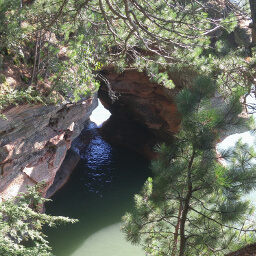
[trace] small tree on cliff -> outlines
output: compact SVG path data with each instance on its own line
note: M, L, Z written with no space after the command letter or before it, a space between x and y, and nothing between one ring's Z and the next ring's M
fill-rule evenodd
M240 120L236 117L241 111L239 100L239 95L235 95L226 105L216 109L210 99L216 89L209 78L200 77L195 82L191 89L183 89L177 96L177 102L178 108L183 117L182 122L182 130L177 134L175 143L170 146L162 145L158 147L159 158L151 163L155 179L149 178L140 194L135 196L136 210L134 214L128 213L123 217L125 222L124 231L128 240L136 244L141 244L148 255L170 255L175 256L194 255L221 255L229 250L233 242L237 240L250 231L249 222L246 222L248 215L252 213L252 208L248 202L240 197L255 188L256 182L256 167L249 162L256 154L250 149L239 141L234 151L223 153L230 164L226 167L220 164L215 148L219 132L231 124L237 124Z
M39 190L41 185L40 186L30 187L26 194L22 194L10 200L3 201L0 205L0 255L3 256L52 256L51 249L45 237L46 237L41 231L43 226L46 225L53 227L65 223L73 223L78 220L60 216L51 216L46 214L40 213L42 205L46 200L40 196Z

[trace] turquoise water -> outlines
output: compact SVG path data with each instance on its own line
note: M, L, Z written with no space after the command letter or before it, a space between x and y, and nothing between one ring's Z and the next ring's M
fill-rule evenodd
M120 230L121 218L127 211L131 211L133 206L133 198L134 194L139 192L144 182L150 174L148 166L149 162L137 154L125 148L110 145L102 139L95 123L91 123L89 129L83 131L80 137L74 141L75 150L80 153L81 159L67 184L52 197L53 202L47 203L46 208L46 213L53 215L61 215L79 219L78 224L71 224L53 229L46 230L50 244L53 248L53 253L57 256L138 256L146 255L142 251L140 247L133 246L129 243L125 241L124 236Z

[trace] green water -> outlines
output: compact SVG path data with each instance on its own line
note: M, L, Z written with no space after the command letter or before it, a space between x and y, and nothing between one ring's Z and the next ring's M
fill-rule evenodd
M140 247L133 246L129 243L125 241L123 233L120 230L121 218L126 211L131 211L133 206L133 198L134 194L139 192L144 182L150 174L148 166L149 162L137 154L125 148L110 145L101 138L95 124L91 123L89 129L83 131L81 136L74 143L74 147L81 157L80 161L67 184L52 197L53 202L46 204L46 213L54 215L61 215L79 219L78 224L71 224L53 229L46 230L50 244L53 248L53 253L57 256L139 256L145 255L142 251Z

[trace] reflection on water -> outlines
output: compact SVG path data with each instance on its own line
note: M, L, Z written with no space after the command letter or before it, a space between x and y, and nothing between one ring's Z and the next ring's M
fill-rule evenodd
M149 175L148 164L150 163L137 154L127 149L120 147L112 146L103 140L98 131L96 124L91 123L89 127L83 131L80 137L74 141L73 148L81 155L81 159L66 185L52 197L53 202L46 204L46 213L54 215L61 215L79 219L79 223L65 226L61 226L56 229L47 229L46 232L49 237L50 244L53 248L53 253L57 256L118 256L140 256L144 255L140 248L132 246L129 242L125 242L124 237L120 230L120 220L126 211L131 211L133 204L133 195L139 192L143 184Z
M112 162L113 160L112 149L111 145L104 141L98 131L97 127L95 123L90 123L87 129L84 130L78 139L74 141L73 147L80 155L82 160L84 172L82 179L85 185L90 192L100 193L100 188L104 187L108 183L112 181L114 169L115 168ZM90 137L90 141L86 144L86 140L87 142Z

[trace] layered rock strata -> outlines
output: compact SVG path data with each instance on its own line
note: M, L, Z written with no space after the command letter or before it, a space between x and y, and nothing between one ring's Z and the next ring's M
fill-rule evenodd
M54 106L30 105L26 104L12 108L4 113L7 119L0 119L0 199L4 200L25 191L27 185L34 185L40 182L45 181L45 186L43 195L44 197L48 189L52 184L55 178L56 173L59 169L66 155L67 150L71 147L72 140L78 136L84 127L84 123L90 116L92 111L97 105L97 98L92 97L75 104L69 104Z

